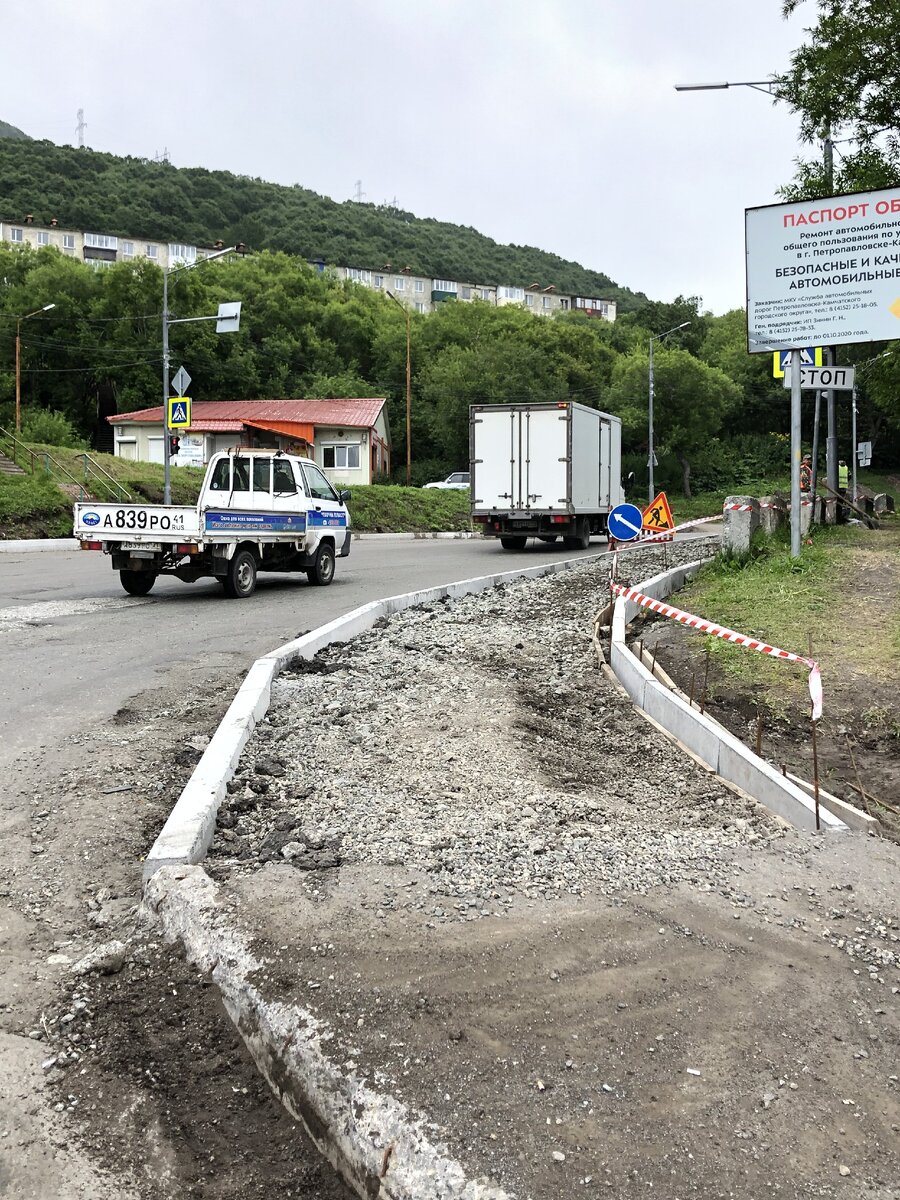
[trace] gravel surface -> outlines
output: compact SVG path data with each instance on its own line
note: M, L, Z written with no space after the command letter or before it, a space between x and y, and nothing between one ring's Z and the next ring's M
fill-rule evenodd
M706 890L724 883L734 856L753 843L781 838L783 830L761 809L738 798L653 731L599 671L590 638L593 615L608 602L608 561L600 558L548 579L517 583L461 599L410 610L346 646L334 646L277 679L269 715L252 737L222 809L213 854L244 870L284 859L313 874L352 862L417 867L427 872L432 884L397 901L403 907L428 910L430 893L456 901L433 906L436 920L463 919L500 912L518 896L550 898L590 890L606 894L686 881ZM633 583L713 549L710 542L629 552L621 558L620 576Z

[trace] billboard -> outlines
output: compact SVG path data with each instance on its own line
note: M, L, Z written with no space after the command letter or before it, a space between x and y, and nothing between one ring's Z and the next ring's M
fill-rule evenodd
M822 199L746 209L745 213L748 349L750 353L771 352L778 349L900 339L900 187Z

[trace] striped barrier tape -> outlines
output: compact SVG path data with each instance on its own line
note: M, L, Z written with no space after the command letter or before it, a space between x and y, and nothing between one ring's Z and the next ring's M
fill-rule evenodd
M727 503L723 505L723 511L752 511L754 506L750 504Z
M630 600L658 614L675 620L684 625L781 660L800 663L810 668L809 685L813 720L818 720L822 716L823 692L819 665L812 659L773 646L714 623L645 595L634 589L611 582L609 590L625 599Z

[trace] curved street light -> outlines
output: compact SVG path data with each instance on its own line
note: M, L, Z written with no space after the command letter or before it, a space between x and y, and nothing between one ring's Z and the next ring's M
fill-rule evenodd
M654 369L653 351L654 342L661 340L676 332L689 326L692 321L686 321L659 335L651 335L649 339L649 391L648 414L648 476L649 480L648 491L648 503L652 503L655 498L654 475Z
M15 393L15 424L16 434L21 433L21 358L20 329L23 321L39 315L56 307L55 303L51 302L39 309L17 318L16 329L16 342L15 346L16 354Z

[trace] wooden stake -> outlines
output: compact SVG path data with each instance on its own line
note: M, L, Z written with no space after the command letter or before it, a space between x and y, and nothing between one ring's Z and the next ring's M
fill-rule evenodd
M756 730L756 755L761 758L762 750L762 744L763 722L762 716L760 712L757 713Z
M695 684L696 674L695 670L692 670L690 690L689 699L689 704L692 708L694 699Z
M867 813L871 818L873 815L869 803L868 796L863 788L861 779L853 751L852 743L848 735L847 743L851 761L858 785L858 789Z
M708 677L710 661L710 648L707 644L703 687L701 695L700 706L700 711L702 715L704 713L707 696Z
M817 740L816 721L812 716L812 705L810 714L814 773L813 775L816 830L820 830L820 815L819 792L820 788L817 749ZM812 637L810 633L808 640L809 658L813 659L813 650Z

